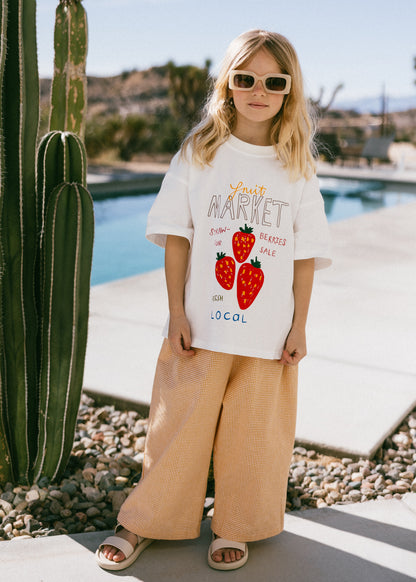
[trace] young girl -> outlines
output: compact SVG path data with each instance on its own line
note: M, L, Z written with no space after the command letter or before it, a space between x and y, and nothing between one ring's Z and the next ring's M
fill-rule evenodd
M218 569L236 569L245 563L248 556L247 542L278 535L283 529L289 467L294 443L297 393L297 364L306 354L305 326L315 270L330 265L328 228L311 152L311 125L303 92L301 71L294 48L284 36L260 30L245 32L231 43L201 123L192 131L173 160L148 219L147 238L165 248L165 267L170 316L164 331L165 338L156 369L142 478L120 510L116 535L106 539L96 553L101 567L119 570L130 565L153 539L186 539L199 537L211 451L214 455L215 503L212 524L213 539L208 554L209 566Z

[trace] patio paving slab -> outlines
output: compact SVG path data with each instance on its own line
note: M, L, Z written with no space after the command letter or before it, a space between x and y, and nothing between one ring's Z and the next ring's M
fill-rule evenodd
M131 567L121 572L111 573L100 569L95 563L94 554L96 547L111 532L101 532L30 539L17 539L0 543L0 579L9 582L71 582L75 581L104 582L119 578L126 582L209 582L223 579L255 582L347 582L356 581L377 582L409 582L416 579L416 493L410 493L401 500L381 500L355 504L287 513L285 517L285 530L279 535L264 541L249 544L249 561L243 569L226 573L213 570L208 567L206 559L210 538L210 522L206 519L202 524L200 538L188 541L158 541L151 545Z

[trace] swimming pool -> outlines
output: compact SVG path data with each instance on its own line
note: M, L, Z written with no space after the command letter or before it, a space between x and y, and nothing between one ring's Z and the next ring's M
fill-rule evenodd
M96 224L91 284L95 285L161 268L164 261L164 251L148 241L144 236L148 212L157 194L144 194L146 195L126 196L94 201ZM326 214L330 222L349 218L384 207L390 207L416 200L416 188L414 193L378 182L369 182L331 178L320 178L320 186L324 197Z

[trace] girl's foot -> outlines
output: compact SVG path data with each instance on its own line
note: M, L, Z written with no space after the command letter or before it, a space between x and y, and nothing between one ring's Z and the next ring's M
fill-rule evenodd
M236 569L244 565L248 558L248 548L246 543L236 542L220 538L213 534L213 540L210 546L208 556L208 563L212 568L224 570Z
M126 530L119 524L115 530L115 534L105 539L96 552L96 559L101 568L108 570L121 570L130 566L147 547L151 544L153 540L148 538L143 538Z
M106 558L115 562L119 562L123 561L126 557L122 551L113 546L109 545L105 545L102 549L102 555ZM134 549L138 543L138 538L136 534L134 534L123 528L120 528L114 535L121 538L125 540L131 544Z
M240 560L244 556L244 552L235 549L229 548L223 548L215 551L212 555L212 559L216 562L223 562L228 563Z

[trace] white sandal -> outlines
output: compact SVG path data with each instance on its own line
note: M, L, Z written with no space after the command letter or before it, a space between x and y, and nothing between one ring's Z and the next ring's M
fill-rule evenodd
M137 544L134 548L130 542L118 536L113 535L106 538L99 546L95 554L98 565L102 568L108 570L121 570L130 566L139 556L154 540L137 536ZM103 548L108 545L112 546L120 550L125 555L125 559L119 562L107 559L102 553ZM124 528L119 524L115 529L115 533Z
M208 563L211 568L219 570L233 570L244 566L248 559L248 547L246 543L237 542L217 537L213 533L213 540L209 546L208 557ZM243 557L238 560L230 562L217 562L212 559L212 555L216 550L233 549L238 550L244 553Z

